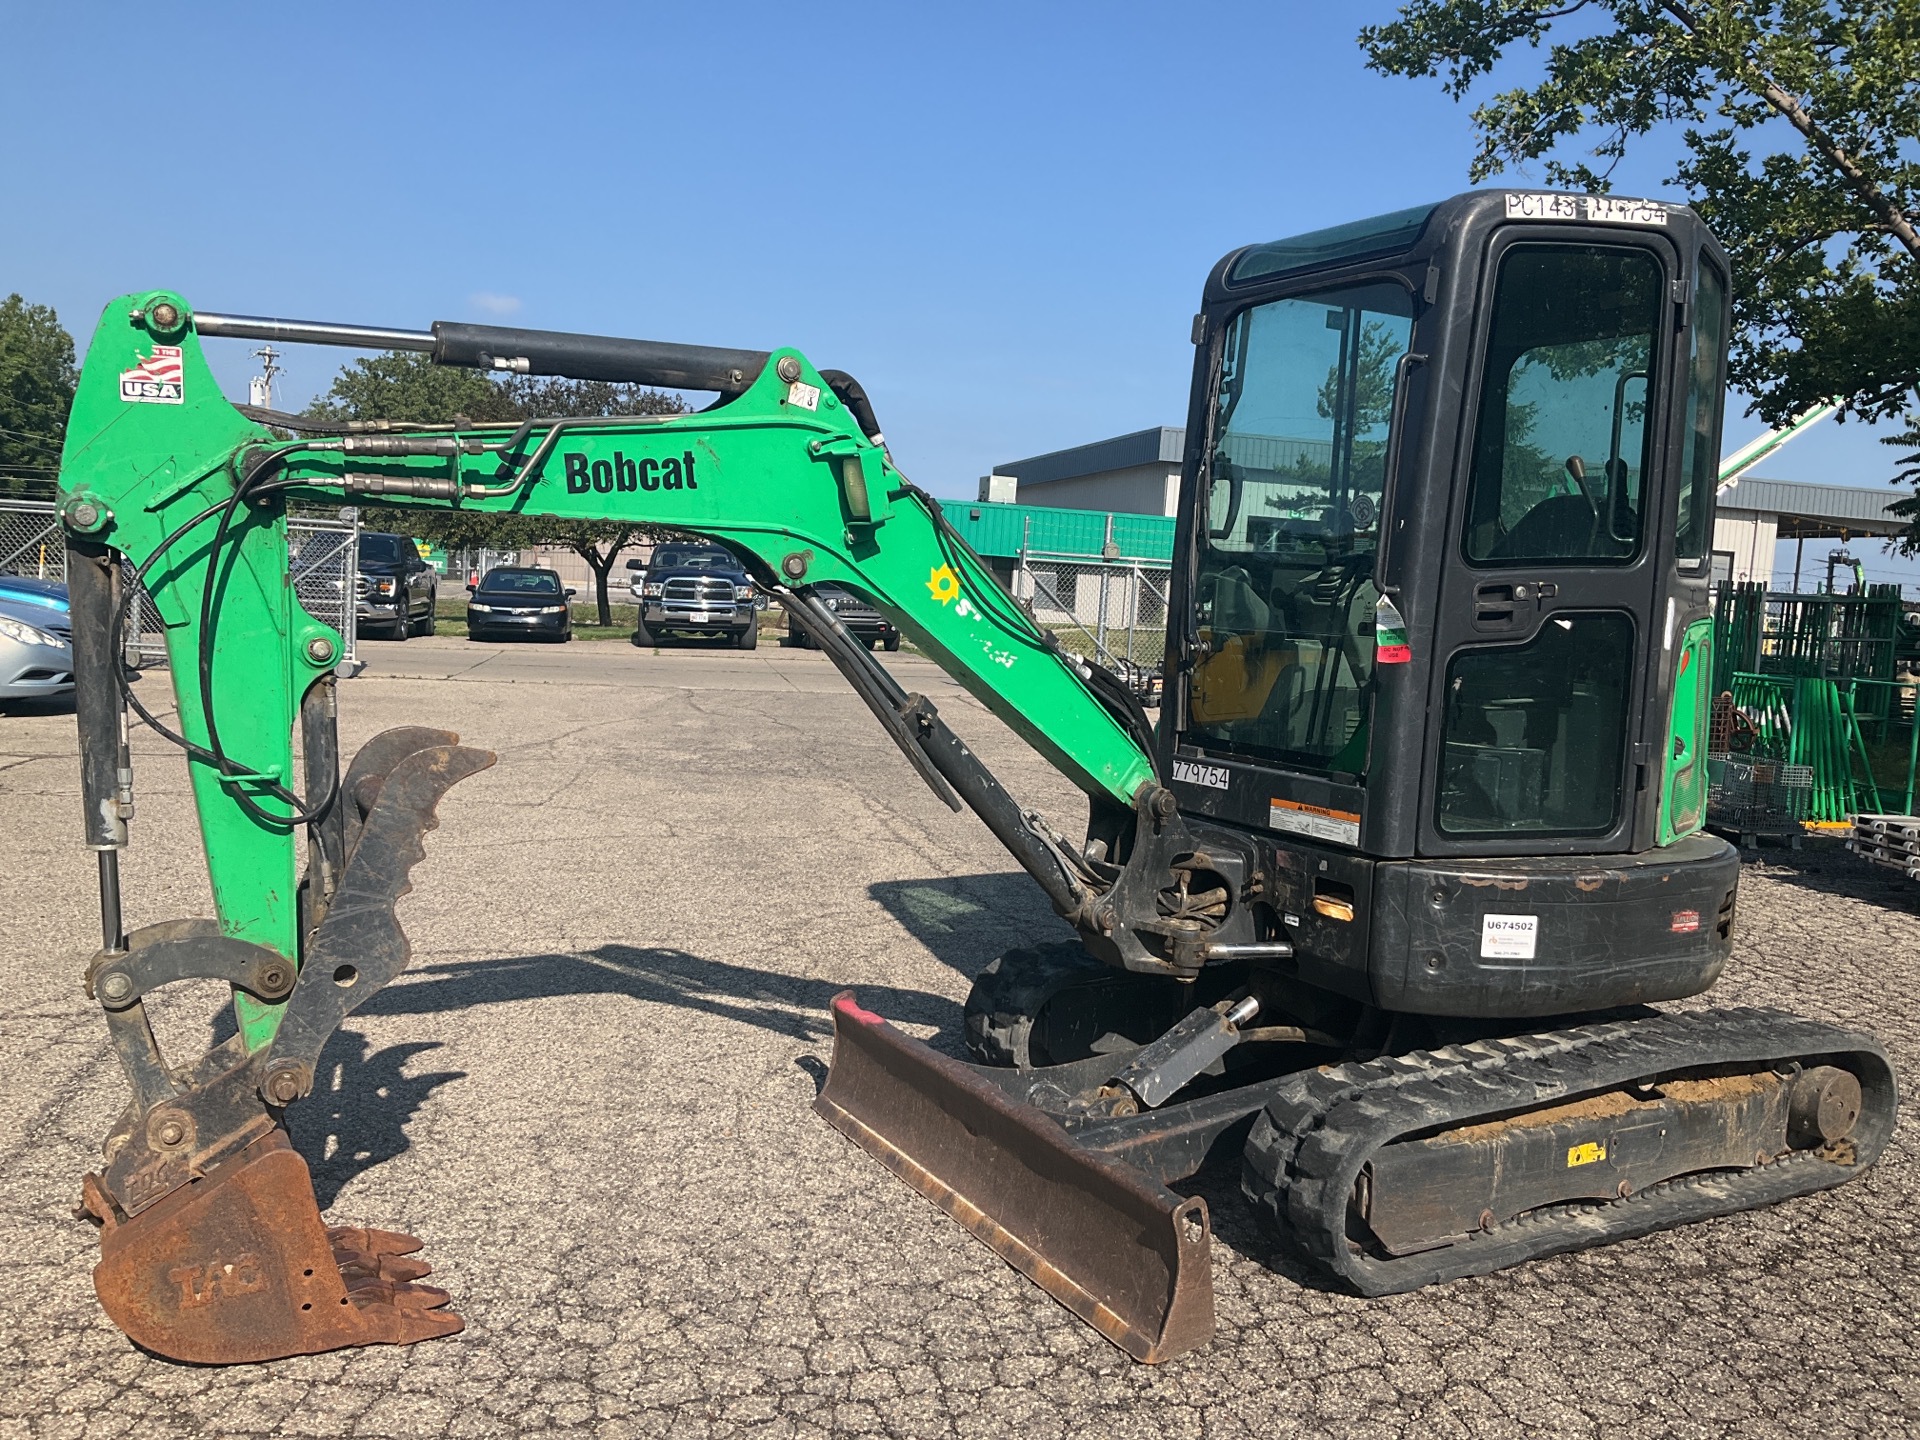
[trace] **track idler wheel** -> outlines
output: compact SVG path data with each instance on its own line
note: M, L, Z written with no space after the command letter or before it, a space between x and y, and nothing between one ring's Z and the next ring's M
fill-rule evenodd
M460 1332L463 1320L445 1308L447 1292L415 1283L430 1267L407 1257L421 1245L414 1237L385 1231L324 1226L306 1165L282 1131L276 1130L130 1219L114 1205L94 1176L87 1177L82 1209L102 1224L102 1257L94 1272L95 1291L110 1318L139 1346L170 1359L203 1364L247 1363L379 1343L405 1344Z
M1060 1064L1151 1042L1182 1017L1194 1002L1192 988L1170 978L1129 973L1103 963L1074 940L1020 947L1001 954L975 979L964 1008L965 1042L978 1063L1023 1068Z

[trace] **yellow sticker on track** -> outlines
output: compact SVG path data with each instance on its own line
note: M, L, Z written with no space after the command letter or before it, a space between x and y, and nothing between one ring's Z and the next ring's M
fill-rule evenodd
M1587 1142L1570 1147L1567 1153L1566 1168L1572 1168L1604 1160L1607 1154L1604 1145L1594 1142Z

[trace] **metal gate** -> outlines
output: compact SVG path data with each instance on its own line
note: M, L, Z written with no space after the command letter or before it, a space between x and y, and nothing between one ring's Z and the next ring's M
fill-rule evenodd
M333 519L290 517L287 522L291 579L299 602L312 617L337 629L345 640L347 662L358 658L353 580L357 572L358 512L348 512L353 518ZM53 502L0 497L0 573L66 582L66 549ZM130 594L125 637L129 658L142 667L166 664L164 626L153 602L142 587Z

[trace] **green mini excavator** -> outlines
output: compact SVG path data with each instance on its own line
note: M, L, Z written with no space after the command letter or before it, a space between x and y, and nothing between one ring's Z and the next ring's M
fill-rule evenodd
M1006 589L894 463L861 385L802 356L449 323L414 332L208 313L163 290L112 300L89 347L62 460L86 842L99 856L103 943L85 973L133 1092L82 1192L102 1242L95 1287L110 1317L147 1349L214 1364L451 1334L461 1328L404 1234L326 1226L282 1117L309 1094L327 1037L407 964L395 910L444 791L494 758L426 727L384 732L343 763L334 728L343 635L302 609L287 581L286 505L356 503L645 522L726 545L842 673L934 793L988 825L1080 937L1009 951L982 972L964 1009L967 1064L907 1037L846 993L834 1001L835 1057L817 1108L834 1125L1133 1357L1159 1361L1207 1341L1213 1328L1206 1202L1170 1189L1214 1160L1238 1164L1250 1205L1331 1283L1382 1295L1838 1186L1872 1164L1894 1125L1894 1076L1875 1039L1768 1009L1655 1009L1708 990L1732 951L1738 856L1703 830L1711 633L1707 592L1729 308L1725 255L1690 210L1610 197L1490 190L1229 254L1211 271L1199 315L1158 720L1113 672L1071 650ZM335 424L229 404L202 357L205 336L424 352L439 364L712 392L698 413L457 425ZM184 750L218 914L124 930L117 867L133 799L127 732L135 716ZM864 597L1089 796L1083 839L1008 794L923 695L906 693L814 592L829 583ZM207 977L232 985L236 1033L198 1059L161 1056L142 1005L158 986ZM124 615L138 584L164 619L178 729L152 713L126 680Z

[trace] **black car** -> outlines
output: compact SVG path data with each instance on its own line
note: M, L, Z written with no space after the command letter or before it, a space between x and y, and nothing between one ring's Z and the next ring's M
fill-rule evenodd
M576 591L562 586L558 573L550 569L525 567L497 567L486 572L478 585L471 585L466 617L469 639L537 638L565 642L573 638L569 601Z
M435 634L438 573L422 558L413 540L403 534L364 532L359 537L356 588L356 612L358 632L363 636L379 630L396 639Z
M863 597L840 585L823 581L813 586L812 591L837 617L850 634L870 647L877 642L888 651L897 651L901 643L901 634L884 614ZM801 627L790 620L789 629L792 643L800 648L814 648L812 641Z
M635 637L636 644L651 644L656 636L669 633L687 636L717 636L746 651L757 647L758 611L764 607L740 561L728 550L710 543L668 542L656 548L639 587L640 611Z

